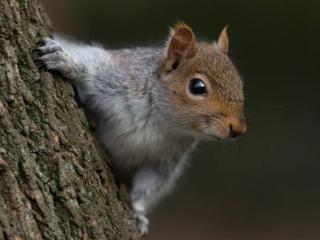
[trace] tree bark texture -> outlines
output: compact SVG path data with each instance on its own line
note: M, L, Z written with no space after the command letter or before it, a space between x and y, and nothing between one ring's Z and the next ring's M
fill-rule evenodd
M119 190L115 184L107 163L107 158L90 132L90 127L82 110L77 104L72 86L67 82L57 78L53 79L52 75L38 69L33 60L33 50L36 44L42 37L50 35L50 26L46 15L38 0L0 0L0 239L18 240L23 239L128 239L139 239L125 189Z

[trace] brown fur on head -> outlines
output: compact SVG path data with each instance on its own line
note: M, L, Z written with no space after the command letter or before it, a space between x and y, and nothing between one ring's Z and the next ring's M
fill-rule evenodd
M244 112L244 104L243 83L228 55L229 42L226 28L224 28L219 37L217 42L208 43L204 42L198 42L191 28L183 23L178 23L172 28L165 52L160 70L160 78L163 83L170 93L173 117L178 121L175 121L187 131L200 138L213 137L225 139L238 136L246 131L246 126Z

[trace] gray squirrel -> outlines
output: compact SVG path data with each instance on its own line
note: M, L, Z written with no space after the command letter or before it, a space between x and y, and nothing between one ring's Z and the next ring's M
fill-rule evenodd
M96 134L110 156L112 166L118 176L129 179L129 189L136 220L141 235L145 235L148 231L149 222L146 216L147 212L165 195L169 193L177 179L181 174L191 153L201 140L227 139L236 137L246 131L246 125L244 113L244 104L243 83L228 55L229 42L226 27L221 33L217 42L201 42L197 40L191 28L187 25L180 22L171 29L168 41L164 47L139 47L113 50L100 47L72 42L59 38L54 39L46 38L38 48L40 55L39 59L47 71L58 71L75 86L82 104L89 110L96 124Z

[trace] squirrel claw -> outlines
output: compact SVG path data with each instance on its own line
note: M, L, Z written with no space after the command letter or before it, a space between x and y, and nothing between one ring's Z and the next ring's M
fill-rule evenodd
M147 235L149 227L149 221L147 217L142 213L140 212L136 212L134 218L135 216L136 221L140 236L144 237L145 236Z

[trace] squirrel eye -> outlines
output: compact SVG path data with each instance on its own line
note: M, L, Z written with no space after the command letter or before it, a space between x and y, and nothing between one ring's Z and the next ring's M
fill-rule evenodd
M206 90L206 86L203 80L196 78L194 79L192 79L189 84L189 89L192 94L197 95L205 94L207 92Z

